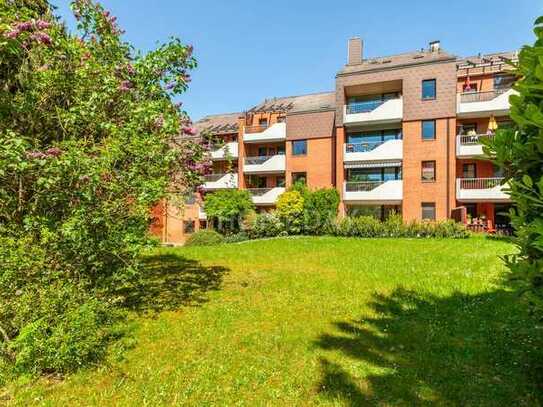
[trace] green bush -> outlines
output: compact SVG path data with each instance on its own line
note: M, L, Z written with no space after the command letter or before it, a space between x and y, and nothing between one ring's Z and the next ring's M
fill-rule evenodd
M241 229L243 219L246 215L254 210L254 205L249 192L245 190L231 189L222 190L207 194L205 198L204 207L207 216L210 221L215 223L217 230L225 234L236 233Z
M534 32L537 38L533 46L525 45L519 53L519 61L515 72L520 78L513 88L519 93L510 97L511 110L510 116L514 123L510 128L500 128L493 139L485 141L485 151L490 159L503 170L510 190L510 195L515 207L510 214L515 234L514 240L519 249L518 254L506 257L507 266L513 271L511 278L530 304L540 320L543 318L543 153L543 17L539 17L535 22Z
M451 220L436 222L413 222L404 224L400 215L393 214L384 222L370 216L350 217L344 218L337 222L335 229L335 234L339 236L371 238L384 237L402 237L423 238L427 237L440 238L466 238L470 236L469 231L461 224Z
M275 213L264 213L256 216L255 220L250 231L251 238L262 238L282 236L287 234L285 227L279 218Z
M319 235L332 233L337 217L338 208L340 201L340 197L338 191L334 188L324 188L311 191L307 191L304 195L304 222L303 229L304 233L311 235Z
M224 243L224 237L216 231L212 230L201 230L194 233L189 237L185 243L185 246L206 246L215 245L219 244Z
M301 193L295 189L281 194L278 200L277 205L276 213L283 224L287 233L294 235L302 232L304 216L304 199Z
M251 238L250 237L247 233L242 231L238 233L226 236L224 239L225 244L226 243L237 243L249 240Z

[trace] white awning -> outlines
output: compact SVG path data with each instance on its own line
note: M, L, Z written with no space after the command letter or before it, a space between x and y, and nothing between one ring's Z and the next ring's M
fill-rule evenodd
M372 168L395 167L402 167L402 161L365 161L363 162L349 162L344 165L346 169L363 168Z

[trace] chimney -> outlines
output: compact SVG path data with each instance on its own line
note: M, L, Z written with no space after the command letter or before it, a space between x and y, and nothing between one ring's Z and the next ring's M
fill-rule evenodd
M437 41L433 41L429 43L429 51L433 53L435 52L439 52L440 50L440 42L439 40Z
M350 39L349 38L348 47L348 65L354 65L362 63L363 49L363 40L359 37L355 37Z

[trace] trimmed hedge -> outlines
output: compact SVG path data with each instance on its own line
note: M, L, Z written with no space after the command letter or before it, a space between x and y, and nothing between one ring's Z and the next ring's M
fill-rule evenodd
M224 243L225 238L217 232L213 230L201 230L194 233L189 237L185 243L185 246L209 246Z

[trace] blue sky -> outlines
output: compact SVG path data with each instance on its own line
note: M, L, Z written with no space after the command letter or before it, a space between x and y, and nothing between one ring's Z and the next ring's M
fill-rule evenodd
M138 49L147 50L175 35L193 46L200 66L194 72L190 90L181 98L187 111L196 120L207 114L243 111L267 97L284 96L333 90L335 74L346 61L347 39L355 35L363 37L366 58L420 49L430 41L440 39L444 50L463 56L517 49L523 44L534 42L531 27L535 18L543 13L543 3L539 0L395 0L368 1L362 0L322 1L318 0L276 0L268 2L251 0L103 0L102 4L118 17L120 25L126 30L125 38ZM59 8L57 13L66 18L71 28L73 23L68 0L51 0Z

